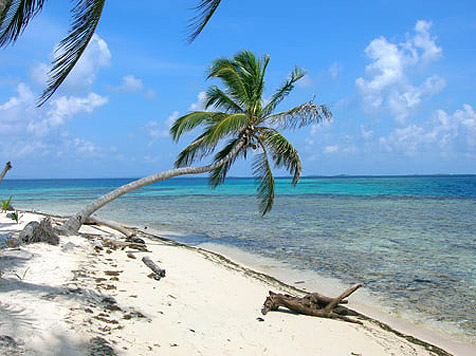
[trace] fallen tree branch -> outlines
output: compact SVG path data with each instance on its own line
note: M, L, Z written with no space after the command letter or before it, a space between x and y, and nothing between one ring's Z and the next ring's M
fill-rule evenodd
M116 222L102 219L95 216L91 216L86 220L85 224L94 225L102 225L118 231L124 235L128 238L134 236L135 234L126 228L122 225Z
M146 256L142 258L142 262L153 271L155 275L153 278L157 280L160 280L163 276L164 278L166 273L165 269L162 269L153 262L149 257Z
M276 310L281 306L285 307L300 314L326 318L335 318L354 323L362 324L363 323L345 316L347 310L349 309L341 307L339 311L335 308L340 304L347 303L344 299L350 295L364 284L359 283L354 285L346 290L339 296L335 298L324 297L317 293L312 293L302 297L296 297L283 294L279 294L269 291L269 297L266 298L262 310L262 314L266 315L269 310Z

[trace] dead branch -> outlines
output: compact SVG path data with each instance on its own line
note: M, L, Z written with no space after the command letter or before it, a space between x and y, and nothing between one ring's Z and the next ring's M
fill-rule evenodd
M266 315L269 310L276 310L281 306L285 307L300 314L326 318L335 318L354 323L362 324L362 322L347 317L344 311L349 309L343 307L336 309L339 304L347 303L344 299L350 295L364 284L359 283L354 285L335 298L331 298L323 296L317 293L312 293L302 297L296 297L284 294L279 294L269 291L269 297L266 298L262 310L262 314Z
M149 257L146 256L142 258L142 262L153 271L155 275L154 278L154 279L159 280L162 278L160 277L165 277L166 272L165 269L162 269L153 262Z
M39 223L35 222L31 222L25 226L23 230L20 234L20 238L24 243L28 244L41 242L45 242L52 245L58 245L60 240L59 236L57 235L52 226L51 220L48 216Z
M135 235L134 233L133 233L122 225L116 222L102 219L95 216L90 216L86 221L85 223L91 225L102 225L118 231L124 235L128 238Z

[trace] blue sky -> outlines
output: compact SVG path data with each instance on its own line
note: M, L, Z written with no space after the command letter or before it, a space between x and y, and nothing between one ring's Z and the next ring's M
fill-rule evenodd
M221 56L229 57L241 49L249 49L260 55L270 54L271 60L268 70L266 95L270 95L297 64L309 73L281 105L282 110L303 103L315 97L315 102L329 104L334 115L334 122L285 133L301 153L304 175L476 173L476 23L474 2L414 1L317 2L312 0L288 1L224 0L204 32L190 46L185 43L187 21L192 15L193 1L143 0L134 2L108 1L95 37L75 70L62 88L41 109L34 106L42 89L55 44L68 32L70 2L47 2L44 9L14 46L0 50L0 162L11 160L14 166L8 178L105 177L138 177L171 168L177 154L194 136L187 136L178 143L172 142L167 133L171 120L201 106L200 99L208 86L217 83L205 81L205 72L212 60ZM250 162L238 162L230 175L251 176Z

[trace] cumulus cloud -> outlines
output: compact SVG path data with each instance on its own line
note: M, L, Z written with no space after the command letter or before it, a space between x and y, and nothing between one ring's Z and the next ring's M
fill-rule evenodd
M116 87L110 85L110 89L116 91L129 93L134 92L139 92L141 91L145 88L141 79L137 78L133 75L127 75L122 77L122 81L120 85Z
M179 116L179 111L174 111L167 119L165 122L149 121L144 127L147 132L148 136L155 140L162 138L169 137L169 130L172 125Z
M197 96L197 101L191 104L189 108L190 111L203 111L204 109L206 97L206 93L205 91L201 91Z
M382 37L373 40L365 50L365 54L372 62L365 67L367 79L361 77L356 80L356 86L361 96L364 109L369 112L377 112L381 110L388 110L394 117L396 121L402 124L420 104L424 97L430 97L442 91L445 86L445 80L437 75L430 76L420 84L413 84L410 76L413 71L429 62L437 60L442 57L442 48L436 44L436 37L430 36L431 22L418 21L415 26L413 36L408 36L404 43L393 43Z
M420 124L411 124L403 128L398 128L393 131L386 137L380 137L379 143L383 149L389 152L397 152L402 153L408 156L413 156L419 153L427 151L438 151L442 157L453 156L461 156L476 157L476 114L472 106L465 104L462 109L456 110L453 114L449 114L442 110L437 110L432 119Z

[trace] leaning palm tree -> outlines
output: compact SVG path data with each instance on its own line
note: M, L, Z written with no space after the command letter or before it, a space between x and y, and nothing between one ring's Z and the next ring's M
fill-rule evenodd
M154 174L132 182L116 189L92 202L67 221L60 229L64 233L75 233L86 220L97 210L120 196L155 182L182 175L209 173L209 183L214 187L223 183L233 163L239 158L246 158L253 155L253 172L256 178L260 211L264 215L272 209L274 198L274 181L271 161L277 168L284 167L292 176L292 184L297 185L301 172L301 162L297 151L277 129L293 129L331 119L332 115L327 106L315 104L311 101L291 109L275 113L275 109L292 90L296 82L304 76L305 72L296 67L290 75L274 93L267 104L264 99L265 75L270 57L257 58L254 54L248 51L241 51L231 59L221 58L214 61L208 75L208 79L217 78L221 80L224 86L223 90L216 86L210 87L206 93L205 109L212 108L217 111L197 111L178 118L171 127L170 132L175 141L191 130L202 128L202 133L178 154L174 169ZM190 165L212 154L217 148L218 150L213 157L213 161L207 165L195 167Z
M49 73L47 87L43 92L39 100L38 106L43 104L50 98L63 82L77 63L91 39L99 22L106 0L74 0L72 11L72 20L68 34L59 44L55 52L55 56ZM46 0L0 0L0 48L16 42L32 19L41 12ZM192 42L202 31L220 4L221 0L199 0L194 9L198 14L191 20L188 41Z

